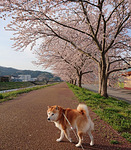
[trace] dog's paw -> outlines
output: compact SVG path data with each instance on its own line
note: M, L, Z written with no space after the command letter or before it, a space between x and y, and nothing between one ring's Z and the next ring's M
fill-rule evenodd
M82 145L78 143L79 144L74 145L77 147L80 147Z
M67 139L71 142L72 142L72 139L71 138Z
M61 140L60 138L55 141L59 142L61 141Z
M91 141L90 144L90 146L93 146L94 144L95 143Z

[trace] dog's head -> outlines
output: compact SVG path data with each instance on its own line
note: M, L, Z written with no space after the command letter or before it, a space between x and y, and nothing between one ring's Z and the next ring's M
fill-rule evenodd
M48 116L47 119L49 121L54 122L58 120L59 112L59 106L55 105L56 106L48 106L47 115Z

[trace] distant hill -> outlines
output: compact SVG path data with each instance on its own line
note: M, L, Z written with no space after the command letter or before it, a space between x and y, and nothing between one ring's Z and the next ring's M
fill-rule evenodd
M60 78L53 75L52 73L39 71L25 70L20 70L13 68L4 67L0 66L0 76L9 75L15 76L22 75L31 75L32 78L42 77L41 78L53 81L55 80L56 82L57 80L61 81L61 79Z

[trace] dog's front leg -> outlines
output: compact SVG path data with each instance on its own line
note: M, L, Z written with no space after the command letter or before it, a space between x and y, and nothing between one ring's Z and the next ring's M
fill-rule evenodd
M69 130L67 129L63 131L65 132L64 133L67 139L71 142L72 142L72 140L70 136Z
M59 142L63 140L62 139L64 138L64 132L61 128L61 131L60 138L55 141Z

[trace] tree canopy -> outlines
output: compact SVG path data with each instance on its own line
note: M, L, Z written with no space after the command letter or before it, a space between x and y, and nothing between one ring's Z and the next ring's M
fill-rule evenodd
M130 63L131 59L131 46L130 35L126 33L128 33L131 27L131 23L130 19L131 13L130 9L131 5L130 0L48 0L7 0L0 0L0 10L2 19L7 17L7 15L12 18L12 20L7 27L7 29L15 32L14 38L12 38L15 42L13 46L18 50L23 50L30 45L31 49L37 48L36 51L41 49L41 53L46 53L50 55L50 52L58 49L62 52L64 48L59 48L60 43L64 43L68 55L70 55L72 50L73 49L80 53L84 54L88 60L84 62L89 64L90 59L97 65L97 69L99 78L99 93L107 98L107 79L111 73L126 69L131 67ZM57 46L50 48L49 44L53 43L56 42ZM75 59L77 55L74 55L72 60L74 64L79 58ZM90 71L93 70L91 66ZM43 59L41 56L39 59Z

